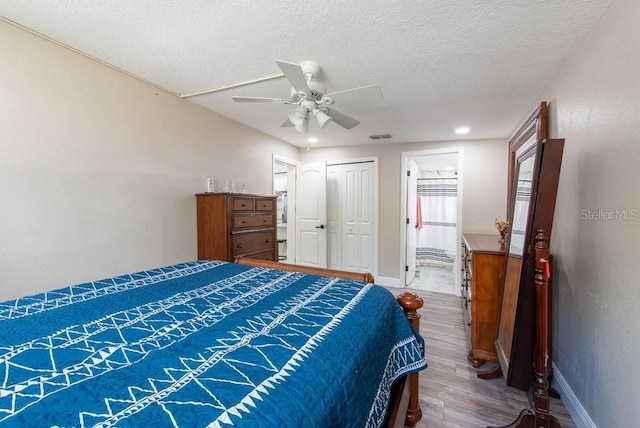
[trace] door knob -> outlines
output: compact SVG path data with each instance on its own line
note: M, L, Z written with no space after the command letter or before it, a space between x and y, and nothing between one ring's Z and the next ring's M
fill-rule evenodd
M325 228L325 225L318 225L320 226L317 226L314 228L323 229Z

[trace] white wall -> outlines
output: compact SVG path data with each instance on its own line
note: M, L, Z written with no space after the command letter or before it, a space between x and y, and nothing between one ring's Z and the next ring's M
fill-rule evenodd
M195 193L206 190L205 176L235 180L239 188L245 183L249 192L267 194L272 193L272 153L296 159L297 148L257 132L188 101L167 94L72 52L0 21L0 213L0 300L66 285L197 258Z
M559 371L593 422L600 427L625 427L640 426L640 415L637 410L640 387L638 360L640 353L640 270L637 263L640 249L640 142L638 126L640 120L640 0L613 0L603 16L544 91L542 98L549 101L550 137L566 138L550 249L554 255L554 359Z
M494 224L495 218L506 218L507 166L508 144L506 140L481 140L479 141L467 141L373 145L338 148L315 148L300 150L300 158L303 163L370 157L379 157L379 248L378 277L400 279L401 236L403 225L401 218L401 165L403 152L408 152L456 147L463 147L464 153L463 176L463 233L497 233Z

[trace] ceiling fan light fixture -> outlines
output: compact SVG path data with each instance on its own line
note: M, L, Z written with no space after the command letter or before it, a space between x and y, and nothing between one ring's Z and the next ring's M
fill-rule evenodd
M308 117L304 117L302 121L299 123L294 125L295 130L299 132L304 134L308 134L309 130L309 124Z
M348 131L361 123L359 121L333 108L333 104L371 102L383 99L382 91L379 85L375 84L343 90L326 94L325 87L315 79L323 70L315 61L306 61L300 64L291 63L286 61L276 60L277 65L291 85L290 98L286 99L258 97L248 97L234 96L233 100L237 102L250 102L275 103L291 105L292 110L288 110L287 119L279 126L285 128L294 127L297 132L309 135L310 121L310 116L316 118L312 128L316 129L317 122L319 129L324 129L331 123L335 123Z
M314 116L320 126L321 129L323 129L327 126L333 121L332 117L323 111L319 109L315 109L313 113Z
M296 126L300 125L304 122L307 117L307 110L302 107L297 107L297 108L290 110L288 114L289 120Z

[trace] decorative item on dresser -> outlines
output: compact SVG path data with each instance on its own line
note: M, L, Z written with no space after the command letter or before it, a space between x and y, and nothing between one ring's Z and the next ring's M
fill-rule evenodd
M504 245L499 242L495 234L463 234L462 292L463 313L467 340L468 358L474 367L478 368L488 361L498 362L495 344L496 330L499 311L500 298L502 290L504 263Z
M196 194L197 203L198 260L214 260L232 261L239 256L269 260L277 260L276 219L276 197L227 193Z

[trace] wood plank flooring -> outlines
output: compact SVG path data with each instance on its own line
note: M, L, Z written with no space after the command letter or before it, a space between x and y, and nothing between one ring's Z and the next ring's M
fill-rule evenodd
M420 401L423 414L422 420L415 426L419 428L467 428L508 425L516 419L522 409L530 408L525 392L504 386L504 379L485 380L477 378L476 371L466 359L467 354L460 298L454 295L413 289L388 288L395 296L405 291L414 292L424 299L425 305L419 312L421 316L421 333L426 342L426 357L429 367L420 373ZM563 428L572 428L576 426L566 411L560 400L552 399L551 412L559 421Z

